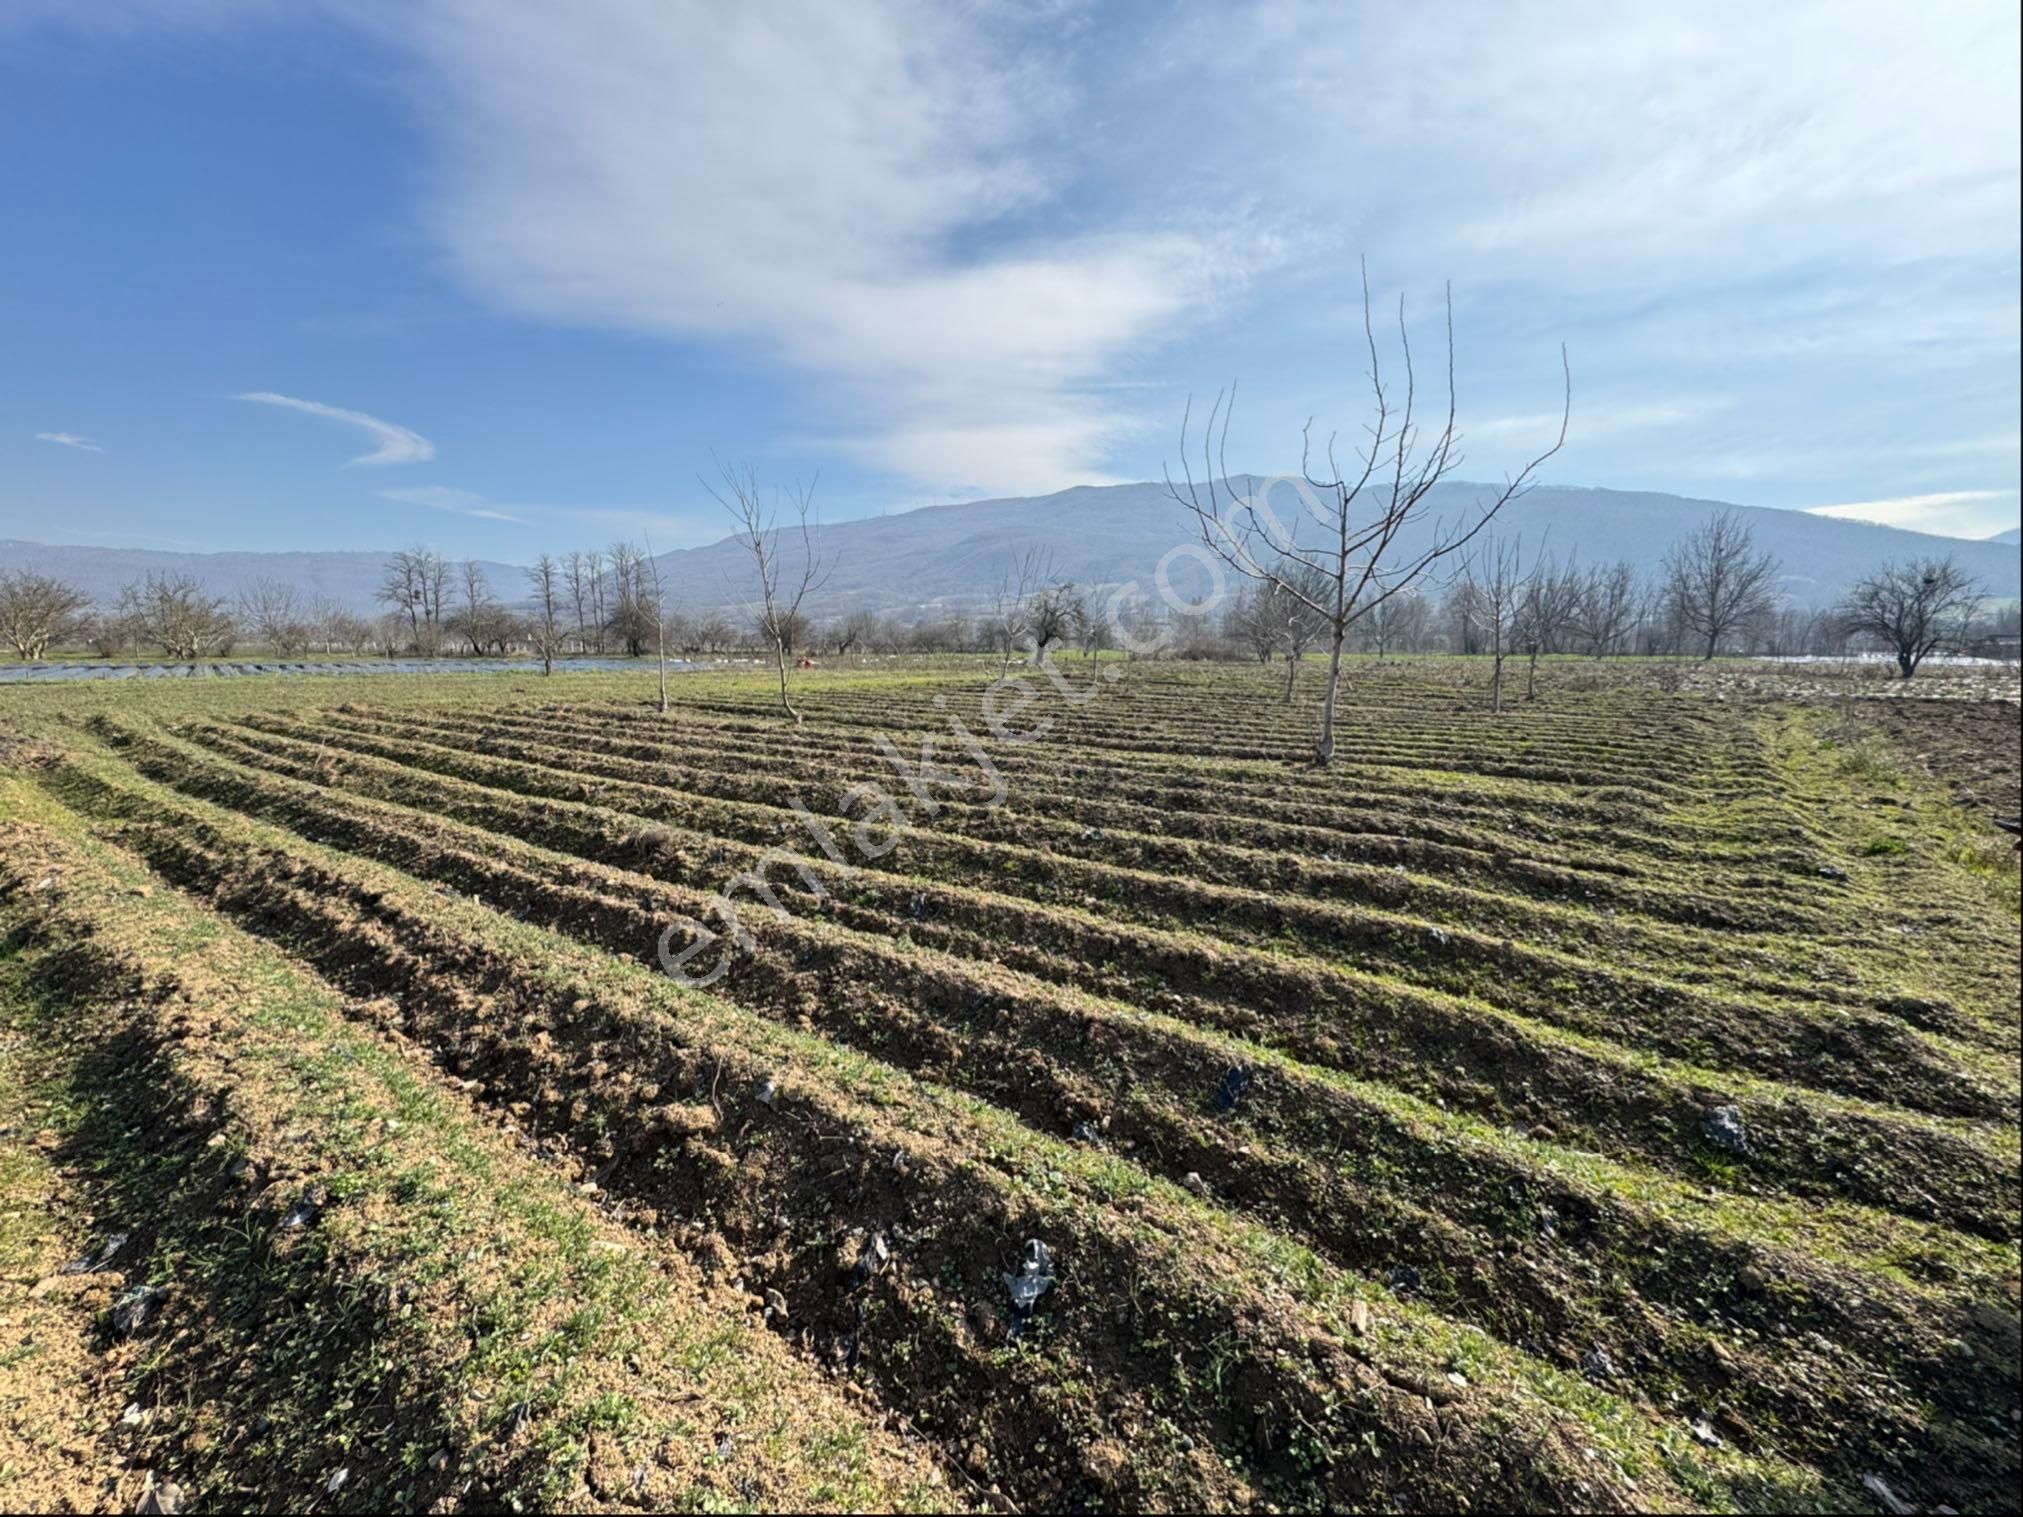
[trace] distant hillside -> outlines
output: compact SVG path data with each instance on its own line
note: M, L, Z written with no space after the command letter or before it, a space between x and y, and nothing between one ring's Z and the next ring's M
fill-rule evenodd
M816 616L862 607L914 616L984 607L1006 563L1034 545L1051 555L1054 573L1088 587L1110 587L1133 579L1148 591L1158 562L1171 548L1194 540L1190 520L1157 483L1073 488L1050 496L946 505L826 525L820 529L821 552L835 555L838 566L808 608ZM1739 507L1761 546L1783 561L1783 591L1795 602L1820 605L1835 599L1853 580L1886 560L1913 555L1953 555L1999 597L2019 596L2017 532L1977 542L1777 509ZM187 572L227 597L258 578L279 578L358 610L372 610L385 555L373 552L180 554L0 541L0 567L30 566L72 581L102 601L145 572ZM1542 486L1506 510L1496 529L1591 563L1624 558L1654 575L1668 545L1726 505L1656 493ZM740 611L748 596L749 561L740 542L725 540L660 556L670 596L686 611ZM1489 487L1449 482L1431 497L1430 516L1460 520ZM521 571L508 564L485 565L496 594L517 601L524 591ZM1187 584L1190 567L1183 556L1173 571L1176 583Z
M1162 484L1074 488L1054 495L930 507L896 515L838 523L821 529L821 552L837 555L837 567L813 607L818 615L851 605L906 612L985 605L1005 564L1031 544L1051 552L1055 573L1087 586L1110 586L1134 579L1147 588L1162 554L1193 539L1191 519L1168 497ZM1827 604L1863 574L1890 558L1952 553L1999 597L2019 595L2019 555L1998 543L1967 541L1786 510L1740 507L1759 544L1783 561L1785 593L1801 604ZM1625 558L1654 575L1669 544L1727 505L1654 493L1542 486L1504 511L1496 529L1591 563ZM743 600L749 567L741 544L730 539L661 556L668 582L689 608L734 606ZM1429 519L1460 520L1490 491L1484 486L1451 482L1438 488L1429 502ZM1176 583L1187 579L1185 559L1173 570Z
M2013 527L1990 536L1983 540L1990 543L2014 545L2023 544L2023 528Z

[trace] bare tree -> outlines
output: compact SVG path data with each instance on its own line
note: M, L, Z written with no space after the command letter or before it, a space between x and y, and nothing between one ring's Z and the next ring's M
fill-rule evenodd
M867 609L859 609L849 613L833 626L829 639L839 657L867 647L875 636L878 626L878 619L875 613Z
M1422 638L1430 615L1430 609L1424 597L1415 590L1385 600L1376 606L1365 620L1364 629L1368 644L1379 660L1384 659L1393 647L1410 645Z
M456 631L469 645L472 656L481 655L504 640L504 610L496 601L482 567L476 560L466 560L459 566L460 606L446 623L445 630Z
M1608 566L1598 565L1589 570L1581 582L1574 617L1574 626L1588 650L1597 660L1614 651L1634 629L1640 612L1638 586L1634 565L1625 559Z
M1514 637L1527 656L1526 700L1536 699L1537 666L1542 655L1558 652L1574 626L1584 579L1573 562L1561 567L1548 557L1538 562L1527 580L1518 610Z
M1722 642L1742 627L1774 610L1773 585L1780 569L1773 555L1755 552L1751 530L1737 511L1725 510L1714 515L1669 550L1665 559L1665 593L1669 608L1683 629L1699 638L1705 660L1712 660Z
M651 548L650 538L643 533L642 539L644 547L641 587L643 597L649 599L658 670L658 710L664 715L668 709L666 645L667 641L668 615L660 566Z
M141 581L130 584L121 592L120 611L129 621L138 639L157 645L168 658L189 661L221 653L230 647L236 630L221 598L209 596L199 582L186 575L149 574Z
M1012 659L1019 644L1030 634L1036 593L1052 576L1051 555L1036 545L1008 558L1001 570L993 595L988 624L995 645L1002 654L1001 677L1008 676Z
M806 629L801 607L809 593L822 587L835 567L834 559L823 559L815 537L819 522L813 513L813 485L796 485L787 499L795 517L799 540L798 562L789 570L783 561L777 489L770 500L762 493L754 467L718 463L721 490L705 479L702 484L732 518L753 565L760 598L753 612L758 630L775 653L782 710L798 724L803 719L790 700L789 658L796 639Z
M372 627L366 618L341 607L331 610L319 619L320 634L325 650L357 653L365 650L372 644L374 634Z
M1465 558L1462 571L1463 596L1482 632L1492 664L1492 712L1501 713L1504 663L1517 646L1523 609L1538 571L1537 560L1526 561L1521 538L1490 538Z
M325 654L333 652L344 642L345 622L348 613L342 603L328 595L319 595L310 604L303 620L310 646Z
M1071 581L1063 581L1042 588L1030 598L1028 610L1028 635L1034 640L1034 660L1044 663L1052 646L1067 639L1088 613L1086 603Z
M239 624L258 641L280 655L294 655L306 649L314 633L294 586L271 577L251 581L237 596Z
M83 634L87 644L96 656L109 659L116 657L133 645L138 652L135 631L129 619L121 612L116 610L94 612L83 625Z
M1479 588L1463 568L1463 572L1449 583L1441 606L1442 614L1452 626L1451 649L1465 656L1474 656L1483 651L1483 620Z
M1224 613L1223 624L1224 635L1254 655L1260 664L1267 664L1279 647L1281 630L1270 613L1268 585L1253 583L1242 587L1231 599Z
M606 627L628 657L640 657L662 636L653 607L652 576L658 569L650 563L651 555L643 547L622 540L612 543L606 553L609 613Z
M572 550L562 559L562 572L567 584L576 632L578 650L586 653L590 651L591 580L595 575L588 561L590 557L580 550Z
M564 637L564 626L561 615L562 571L550 555L543 552L525 572L532 592L527 628L536 653L542 660L544 676L552 676L554 659Z
M388 610L369 624L369 641L371 646L389 659L397 657L405 647L410 646L411 626L400 610Z
M419 647L422 611L424 599L420 586L417 560L421 550L403 548L388 558L376 597L392 614L405 619L412 643Z
M1399 300L1398 327L1403 360L1402 396L1395 393L1382 372L1365 269L1362 285L1364 322L1373 400L1366 444L1354 447L1351 467L1337 465L1333 436L1326 447L1327 477L1314 477L1310 446L1303 448L1304 500L1290 525L1267 517L1265 501L1237 496L1227 469L1226 439L1235 393L1217 397L1201 441L1206 479L1197 485L1186 462L1191 404L1182 426L1183 491L1167 479L1168 494L1194 516L1202 543L1223 563L1251 579L1277 583L1325 619L1330 659L1315 762L1325 768L1333 761L1342 651L1351 627L1388 599L1403 592L1442 560L1463 551L1564 444L1570 418L1571 377L1562 347L1565 397L1560 428L1553 444L1458 521L1425 523L1428 495L1460 466L1451 290L1446 297L1447 405L1437 429L1423 435L1404 299ZM1301 527L1309 521L1320 542L1301 543ZM1311 420L1302 435L1311 444ZM1288 565L1307 572L1290 576Z
M1297 675L1306 655L1328 631L1328 621L1319 607L1326 602L1326 589L1321 575L1304 566L1289 563L1280 565L1278 574L1260 584L1264 616L1273 624L1285 662L1285 683L1282 702L1290 707L1294 699Z
M1981 594L1977 581L1950 556L1943 558L1915 558L1888 563L1855 583L1839 608L1836 620L1845 633L1878 641L1893 654L1902 678L1909 681L1927 657L1944 642L1962 640L1978 612Z
M376 598L406 620L410 644L419 652L432 653L441 645L450 564L446 557L432 549L418 546L398 551L388 560Z
M423 609L426 651L433 652L439 649L448 612L447 590L451 569L450 560L443 554L431 549L417 550L417 581Z
M76 587L58 579L26 570L0 573L0 633L23 660L39 660L52 643L73 635L82 627L81 618L89 599Z
M714 611L697 614L688 624L688 650L694 652L717 653L730 647L735 637L735 630L727 619Z

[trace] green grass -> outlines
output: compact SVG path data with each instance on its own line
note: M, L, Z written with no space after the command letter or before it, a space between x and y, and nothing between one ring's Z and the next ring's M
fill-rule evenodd
M195 1490L223 1498L248 1479L278 1500L355 1464L347 1499L411 1509L472 1480L498 1500L549 1506L586 1501L578 1476L598 1436L615 1435L650 1466L660 1445L693 1441L723 1421L770 1429L776 1456L735 1471L783 1503L838 1507L947 1505L927 1465L872 1443L851 1413L754 1326L705 1306L679 1274L600 1222L557 1176L512 1152L413 1068L347 1019L341 999L278 953L144 880L127 858L82 834L75 818L37 789L0 777L0 813L54 837L65 917L38 930L34 900L9 902L8 926L35 936L0 969L0 997L9 1025L48 1045L69 1069L55 1120L89 1159L109 1212L153 1237L144 1272L172 1290L178 1338L153 1341L136 1368L135 1394L183 1403L165 1409L159 1440ZM108 969L111 1003L98 999L76 930L92 922L89 953L123 955L180 985L162 1011L127 1010L123 969ZM311 1229L277 1232L277 1204L249 1200L236 1176L247 1161L290 1175L288 1198L316 1187L328 1208ZM677 1504L743 1497L675 1461ZM169 1009L183 998L208 1026L201 1042L175 1038ZM374 1446L375 1431L397 1404L403 1447ZM181 1137L194 1124L212 1129L201 1144Z

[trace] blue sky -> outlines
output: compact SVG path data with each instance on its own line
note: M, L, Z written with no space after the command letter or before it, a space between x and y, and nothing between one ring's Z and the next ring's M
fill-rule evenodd
M503 560L650 531L656 548L713 540L725 527L695 479L715 450L781 480L818 473L829 518L1159 474L1188 396L1241 381L1230 464L1265 473L1292 465L1306 416L1356 426L1363 379L1356 259L1365 256L1381 303L1403 294L1430 357L1443 279L1454 286L1467 476L1496 477L1549 436L1564 341L1576 379L1572 438L1548 478L1842 513L1970 536L2018 523L2018 20L2013 3L1500 4L1482 6L917 4L690 6L663 0L166 0L0 1L0 537L188 548L379 548L413 540Z

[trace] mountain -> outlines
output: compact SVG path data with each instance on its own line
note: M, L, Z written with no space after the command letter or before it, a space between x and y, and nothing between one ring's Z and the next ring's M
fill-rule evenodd
M1033 547L1050 556L1053 575L1101 590L1133 580L1148 594L1161 557L1180 547L1169 572L1184 593L1200 582L1200 569L1184 546L1196 541L1191 519L1157 483L1072 488L1052 495L944 505L820 526L817 550L837 566L804 609L819 617L860 606L915 617L986 607L1007 564ZM1739 510L1760 546L1782 561L1784 593L1800 604L1829 604L1854 580L1886 560L1916 555L1953 555L1998 597L2018 597L2020 577L2015 531L1977 543L1803 513L1651 493L1541 486L1506 509L1495 530L1589 563L1626 559L1655 574L1669 545L1721 509ZM228 598L254 579L278 578L361 611L372 610L386 555L368 552L187 554L0 541L0 569L30 567L76 583L101 603L146 572L189 573ZM659 557L670 598L687 611L739 611L750 597L751 562L738 538L667 553ZM1429 499L1428 519L1461 520L1490 487L1447 481ZM518 600L525 582L515 566L486 563L495 594ZM796 534L782 534L789 576L798 564ZM1289 515L1295 498L1281 487L1272 501ZM1247 492L1260 482L1246 477L1235 483Z
M1147 591L1161 556L1196 540L1191 518L1158 483L1073 488L1050 496L927 507L901 514L826 525L819 529L818 552L836 557L836 569L807 606L817 616L858 605L914 614L987 605L1006 565L1032 545L1051 555L1054 574L1085 586L1110 587L1132 579ZM1998 543L1977 543L1788 510L1749 507L1656 493L1541 486L1505 509L1493 530L1589 563L1628 559L1646 574L1655 574L1669 545L1719 511L1737 509L1752 529L1757 545L1782 561L1782 591L1798 604L1829 604L1860 576L1892 558L1953 554L1998 597L2019 595L2019 556ZM729 538L715 544L661 555L668 588L690 609L735 607L749 597L750 561L740 540ZM1397 552L1406 553L1438 520L1459 521L1494 491L1486 486L1447 481L1433 491L1418 536L1401 539ZM1200 571L1183 552L1170 570L1175 585L1190 594ZM1297 498L1280 486L1271 503L1289 517ZM784 533L789 574L800 561L794 534ZM1235 482L1246 493L1262 482L1246 476Z
M1988 543L2014 545L2023 544L2023 528L2013 527L1994 534L1981 540Z

